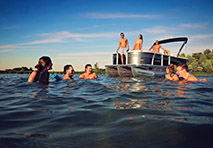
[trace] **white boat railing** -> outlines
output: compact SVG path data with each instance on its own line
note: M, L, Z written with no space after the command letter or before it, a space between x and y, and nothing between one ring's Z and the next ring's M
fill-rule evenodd
M154 64L155 54L154 52L151 63L152 66Z

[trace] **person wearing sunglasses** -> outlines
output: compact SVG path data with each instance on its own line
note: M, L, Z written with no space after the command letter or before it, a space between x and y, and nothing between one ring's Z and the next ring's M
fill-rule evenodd
M73 66L71 65L65 65L64 68L64 74L63 79L65 80L69 80L74 78L72 78L73 76L75 71L74 70Z

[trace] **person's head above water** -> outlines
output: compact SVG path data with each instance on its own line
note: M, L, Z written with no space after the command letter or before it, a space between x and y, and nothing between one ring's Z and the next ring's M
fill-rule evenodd
M175 74L176 74L177 70L177 69L176 65L172 64L171 64L167 66L166 71L170 76L171 76Z
M90 64L86 64L85 67L85 72L91 73L92 71L92 65Z
M158 40L156 40L155 43L155 45L158 45Z
M53 65L51 60L50 57L46 56L42 56L39 60L37 65L34 67L36 68L40 71L43 71L46 67L46 70L48 70L52 69L52 65Z
M187 64L183 63L180 63L177 67L177 74L181 77L185 75L185 74L189 72L189 70Z
M72 65L65 65L64 68L64 74L68 74L69 76L73 76L74 72L74 69Z

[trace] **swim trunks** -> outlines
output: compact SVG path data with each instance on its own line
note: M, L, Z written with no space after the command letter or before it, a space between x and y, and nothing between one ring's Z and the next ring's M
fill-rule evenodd
M123 54L126 55L127 49L128 48L120 48L120 54L123 55Z

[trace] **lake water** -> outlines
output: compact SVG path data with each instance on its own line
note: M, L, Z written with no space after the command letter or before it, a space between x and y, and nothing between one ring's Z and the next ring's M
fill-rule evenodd
M174 82L166 81L162 78L109 78L105 75L99 75L98 80L79 80L77 75L74 76L75 80L71 82L65 81L56 81L51 77L48 85L26 82L29 76L24 74L0 74L0 148L27 148L31 147L36 148L65 148L69 147L110 148L124 148L137 147L152 148L196 147L207 148L213 147L213 77L197 77L200 78L206 78L209 82L203 82L191 83L184 85L180 85Z

